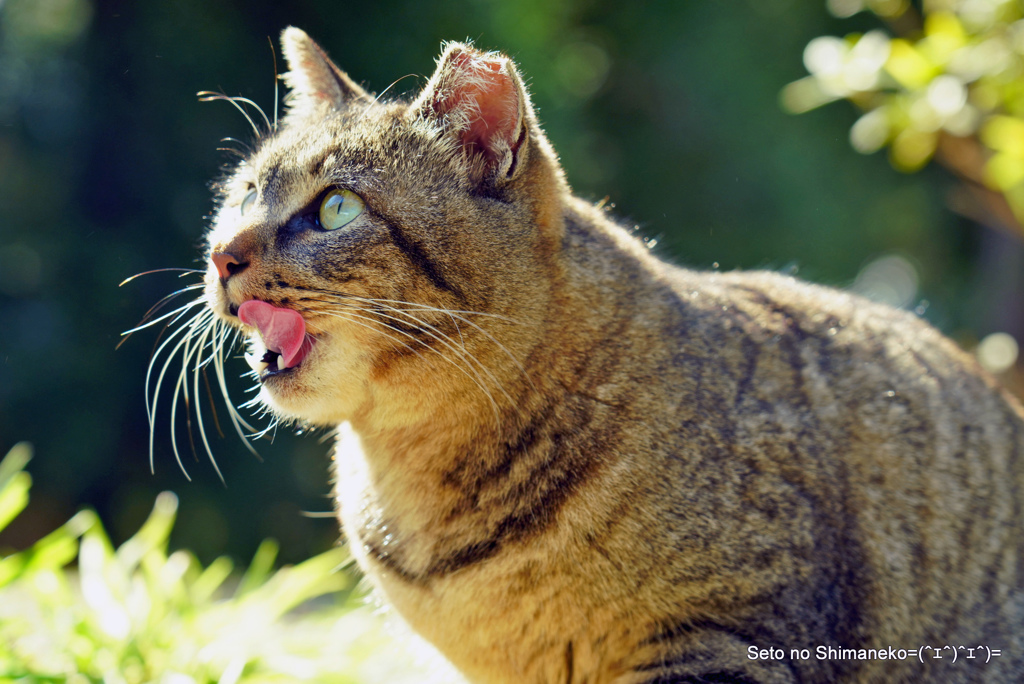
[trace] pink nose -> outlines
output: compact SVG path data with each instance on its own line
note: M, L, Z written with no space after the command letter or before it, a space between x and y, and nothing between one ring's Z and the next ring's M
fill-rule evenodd
M226 281L231 276L245 269L249 263L241 262L232 254L225 252L216 252L211 255L211 259L221 279Z

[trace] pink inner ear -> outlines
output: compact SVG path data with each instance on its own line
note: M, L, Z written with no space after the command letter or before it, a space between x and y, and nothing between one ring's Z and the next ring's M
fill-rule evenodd
M505 67L505 60L489 58L461 51L455 51L449 55L446 67L450 70L450 78L433 103L434 109L439 115L456 113L466 121L466 127L461 132L463 144L469 151L478 151L484 153L490 162L497 161L499 154L513 147L517 141L517 129L520 107L519 98L514 81Z

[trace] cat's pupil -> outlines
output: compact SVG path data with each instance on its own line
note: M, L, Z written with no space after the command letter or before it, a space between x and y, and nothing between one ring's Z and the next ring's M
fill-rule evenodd
M325 212L332 212L336 215L339 214L344 203L344 198L340 195L331 195L327 200L324 205Z
M334 230L345 226L362 213L364 205L362 199L350 190L339 190L335 189L326 195L322 201L319 210L319 217L320 227L326 230Z

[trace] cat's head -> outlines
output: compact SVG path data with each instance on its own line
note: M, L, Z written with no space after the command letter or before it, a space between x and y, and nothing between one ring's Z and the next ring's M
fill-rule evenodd
M509 58L461 44L448 44L432 77L415 100L391 102L375 99L342 72L304 32L290 27L283 32L282 45L287 62L288 112L219 186L219 202L208 237L206 299L216 316L250 336L250 363L260 376L262 401L280 415L328 425L346 419L384 393L414 397L421 408L459 393L479 393L482 402L495 402L529 348L529 319L541 317L550 287L552 262L562 239L562 199L567 191L560 169L538 125L520 75Z

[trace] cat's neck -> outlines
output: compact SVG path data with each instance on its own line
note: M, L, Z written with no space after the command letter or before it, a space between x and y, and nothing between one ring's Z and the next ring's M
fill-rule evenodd
M645 253L644 246L606 218L603 211L565 193L557 213L549 212L544 219L550 223L547 233L558 236L561 244L552 250L546 278L514 283L519 309L479 318L465 313L445 342L403 357L399 363L378 369L369 387L366 401L349 420L358 433L368 438L380 438L382 449L412 453L436 441L436 448L487 438L499 440L531 418L531 411L544 405L545 398L579 385L600 334L634 316L646 304L633 291L650 287L660 266ZM630 280L634 288L622 288L624 278Z
M655 274L626 253L644 248L604 217L602 212L572 198L564 206L561 227L566 248L559 251L546 291L533 293L534 310L494 338L508 344L504 350L475 338L478 358L501 383L484 393L475 374L457 372L436 355L420 358L406 375L394 374L374 385L364 406L349 419L360 449L339 448L339 470L339 484L358 482L362 492L347 495L385 514L366 514L367 518L387 520L388 534L403 534L420 544L447 529L463 527L467 517L487 515L483 497L520 497L523 474L545 469L559 471L557 441L564 438L585 438L596 413L614 410L618 391L630 384L616 367L628 354L616 359L615 346L594 343L634 324L646 304L636 293L654 287ZM590 463L576 462L561 467L567 477L586 476ZM580 243L597 241L610 248L581 249ZM623 277L633 282L633 294L622 294ZM428 564L426 551L408 563ZM577 458L589 458L586 449L574 449Z

